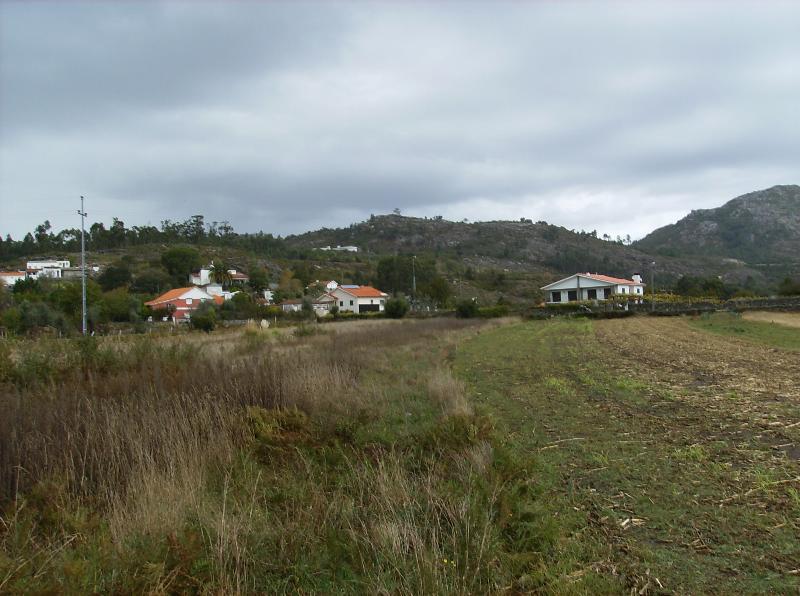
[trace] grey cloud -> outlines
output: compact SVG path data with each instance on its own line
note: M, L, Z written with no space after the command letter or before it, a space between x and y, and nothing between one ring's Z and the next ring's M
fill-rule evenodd
M64 196L93 195L97 213L135 223L205 213L209 219L229 219L242 231L298 232L321 224L340 225L397 207L407 213L477 219L526 216L578 228L640 235L696 207L714 206L733 196L772 184L796 182L800 129L795 107L800 85L793 68L800 60L800 42L794 31L800 9L792 4L716 4L466 4L282 4L268 3L0 5L0 231L19 235L52 213L57 227Z

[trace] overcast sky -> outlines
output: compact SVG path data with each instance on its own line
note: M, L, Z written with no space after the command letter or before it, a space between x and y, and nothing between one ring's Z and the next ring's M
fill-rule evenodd
M204 214L207 220L230 220L236 230L284 234L344 225L399 208L404 214L474 220L533 218L573 228L638 237L697 208L716 207L737 195L775 185L800 183L800 3L561 3L415 3L141 2L5 2L0 2L0 232L18 238L47 218L56 229L79 226L79 195L86 194L90 221L120 218L132 226Z

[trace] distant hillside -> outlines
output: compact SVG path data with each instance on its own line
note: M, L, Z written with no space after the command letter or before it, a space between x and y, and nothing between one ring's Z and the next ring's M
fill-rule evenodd
M640 250L656 254L680 257L707 255L740 260L751 266L764 270L798 271L800 263L800 185L784 185L746 194L731 200L719 208L694 211L678 222L658 229L633 245Z
M658 261L657 269L662 279L675 279L683 275L720 275L735 271L735 277L745 277L753 273L721 259L655 257L639 248L599 239L593 233L577 232L543 222L533 223L529 221L453 222L439 218L427 219L383 214L345 228L320 230L285 238L287 244L297 249L306 249L340 245L357 245L362 252L375 255L425 253L445 257L452 257L475 267L496 267L539 274L544 278L551 278L557 274L591 270L619 276L629 276L635 272L648 272L652 261Z

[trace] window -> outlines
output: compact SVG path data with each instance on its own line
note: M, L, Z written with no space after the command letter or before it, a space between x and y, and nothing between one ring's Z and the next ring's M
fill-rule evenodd
M380 301L381 306L382 305L384 304L384 300L382 298Z
M339 301L339 306L342 307L344 306L344 302L343 301Z
M354 303L353 300L352 301L351 299L349 303L351 307Z
M188 298L187 297L186 302L187 305L191 305L192 303L192 298Z
M578 299L577 294L577 290L569 290L568 293L568 301L577 301Z
M608 299L610 296L611 292L609 288L604 288L603 291L603 299Z
M374 304L374 300L372 299L370 299L370 304Z
M591 289L587 290L587 298L590 300L596 300L597 298L597 290L595 289Z
M552 292L551 301L554 302L561 302L561 293L562 292L558 291L556 292Z

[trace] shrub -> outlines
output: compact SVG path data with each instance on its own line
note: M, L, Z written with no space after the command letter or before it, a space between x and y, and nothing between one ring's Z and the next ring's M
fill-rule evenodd
M190 321L192 328L207 332L213 331L216 325L216 310L209 304L204 304L192 314Z
M385 313L387 317L395 319L403 318L409 310L409 305L407 301L401 298L394 298L387 300L385 306Z
M497 318L507 316L509 313L509 307L504 304L499 304L492 307L484 307L478 309L478 316L485 318Z
M456 307L456 316L460 318L473 318L478 316L479 308L477 302L470 299L459 301Z

